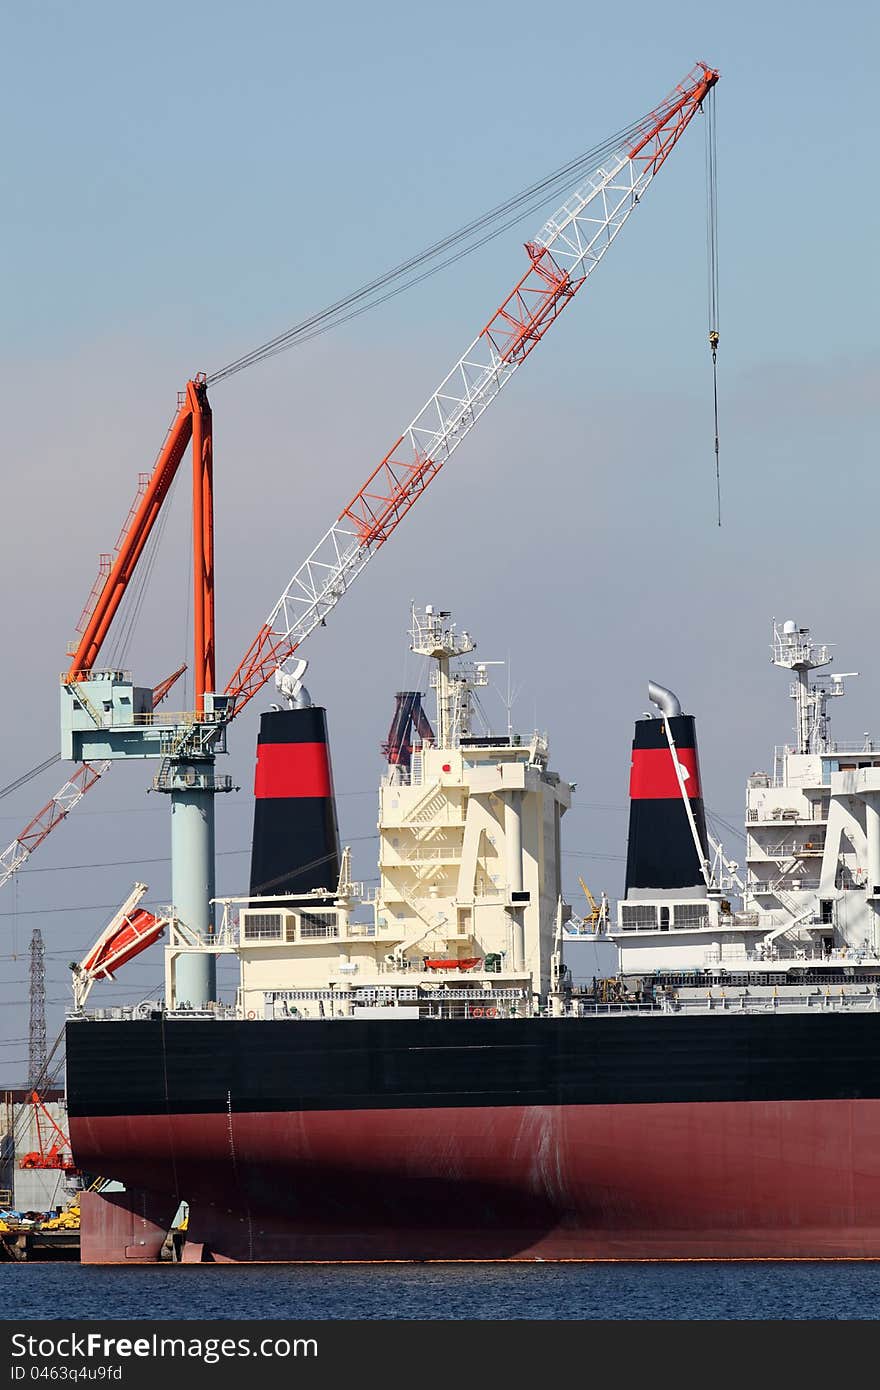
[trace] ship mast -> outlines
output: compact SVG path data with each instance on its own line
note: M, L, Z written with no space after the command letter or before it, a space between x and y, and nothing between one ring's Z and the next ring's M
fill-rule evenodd
M771 658L773 664L796 673L797 679L791 685L790 693L795 702L796 754L824 753L830 750L828 728L827 699L844 695L843 679L847 676L856 676L858 672L838 673L829 677L819 677L811 684L810 672L831 664L832 659L827 645L819 646L812 641L809 628L799 628L793 620L787 620L780 627L774 619Z
M436 691L436 747L449 749L457 747L460 739L470 733L473 710L472 692L475 688L486 686L488 681L485 663L461 665L452 673L449 662L475 650L476 645L467 631L457 632L449 610L435 610L431 604L418 610L414 604L411 608L410 644L413 653L431 658L438 664L431 677L431 687Z

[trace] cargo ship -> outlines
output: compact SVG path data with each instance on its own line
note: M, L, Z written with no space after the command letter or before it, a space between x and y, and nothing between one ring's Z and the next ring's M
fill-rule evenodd
M612 919L606 903L581 918L562 896L562 824L574 787L552 768L545 734L493 731L480 710L489 671L448 611L413 608L410 647L430 662L435 703L429 717L422 691L398 691L379 792L379 888L371 894L351 879L350 854L339 845L325 710L313 704L300 679L285 688L285 703L262 714L256 768L253 854L248 894L217 901L214 929L201 932L174 913L122 912L89 968L97 979L118 935L123 955L167 925L164 996L128 1010L86 1010L85 972L74 977L76 1003L65 1028L71 1146L81 1170L114 1181L82 1196L81 1259L91 1263L156 1259L182 1201L188 1206L184 1261L284 1261L880 1258L880 746L838 744L830 735L827 700L843 693L843 678L822 673L831 657L793 622L773 626L772 661L793 676L795 738L776 752L773 769L748 777L744 873L708 831L694 722L670 689L651 684L652 713L634 722L625 892ZM203 955L236 957L240 980L234 1000L190 1007L186 962Z

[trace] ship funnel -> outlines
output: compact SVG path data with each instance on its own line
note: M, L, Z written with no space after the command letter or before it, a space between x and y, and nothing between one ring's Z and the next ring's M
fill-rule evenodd
M630 779L630 811L625 893L628 900L667 896L704 898L707 889L699 860L707 858L707 840L694 717L683 713L677 697L664 687L650 682L648 695L661 711L663 718L643 718L635 722ZM673 755L677 761L703 855L698 854ZM670 748L667 725L675 751Z
M648 682L648 694L651 702L657 705L663 715L667 717L676 717L682 714L681 705L677 697L668 689L653 682Z
M293 708L269 710L261 715L256 764L254 820L250 883L250 896L305 893L322 888L335 892L340 870L339 839L327 735L326 712L323 708L301 703L301 691Z

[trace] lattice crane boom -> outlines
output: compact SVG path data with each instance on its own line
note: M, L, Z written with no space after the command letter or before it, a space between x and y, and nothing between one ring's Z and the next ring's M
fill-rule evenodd
M525 274L292 577L227 686L234 716L326 617L384 543L603 258L719 76L717 72L700 62L680 85L643 121L634 139L601 165L544 225L526 249L530 261Z
M106 760L92 764L83 763L72 776L59 790L0 855L0 887L4 886L50 833L70 812L108 769L110 765Z

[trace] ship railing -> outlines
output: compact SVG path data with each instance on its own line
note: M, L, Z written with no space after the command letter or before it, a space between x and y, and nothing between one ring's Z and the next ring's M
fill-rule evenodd
M643 1003L579 1001L568 1016L581 1018L648 1016L717 1013L736 1015L752 1014L771 1015L782 1013L853 1012L880 1012L880 994L875 990L864 989L857 993L833 992L816 987L811 991L762 995L698 993L694 995Z
M827 757L839 754L880 753L880 741L868 737L858 741L845 741L829 740L822 749L817 751L817 756ZM774 750L775 755L780 758L786 755L797 754L797 749L792 745L777 745Z
M404 849L399 858L401 864L420 862L440 862L447 859L460 857L461 846L445 843L435 846L425 847L417 845ZM459 825L464 821L457 821Z
M768 846L754 846L760 850L762 856L770 859L797 856L808 857L812 855L820 855L824 852L825 837L824 833L812 834L809 839L803 840L788 838ZM750 854L749 858L757 858L755 854Z
M660 1003L642 1002L602 1002L590 1000L581 1000L573 1007L569 1017L583 1017L606 1016L618 1017L636 1015L655 1016L659 1013L674 1011L670 1008L664 1008Z
M485 1004L487 1001L491 1003L516 1003L525 999L526 991L516 986L498 987L486 984L460 989L445 987L440 990L430 990L420 987L419 1002L436 1002L461 1001Z
M815 752L817 757L828 758L840 755L869 754L880 754L880 740L867 737L859 741L854 740L848 741L827 740L824 746ZM783 770L786 756L797 754L798 750L795 745L775 745L774 750L774 774L769 784L776 787L785 785ZM823 781L827 781L827 777L823 777Z
M870 949L839 947L826 952L820 946L806 945L781 946L774 943L762 950L744 948L735 955L726 949L723 958L717 948L704 952L704 966L731 965L738 966L744 963L761 963L781 961L815 963L841 963L849 965L873 963L879 959ZM830 924L817 922L810 924L816 927L821 926L830 930Z
M413 753L411 765L408 769L403 765L391 765L382 780L382 785L386 787L402 786L407 787L417 787L423 785L423 763L421 755Z
M381 781L381 785L386 787L405 786L411 786L411 770L402 765L391 765Z
M767 932L786 923L790 927L794 926L792 913L783 909L768 909L750 914ZM781 900L784 894L790 896L778 883L751 881L748 885L748 893L751 898L774 896ZM800 920L797 925L802 929L813 929L819 927L830 928L831 924L824 921L814 913L811 917ZM806 891L799 888L797 891Z
M232 1020L241 1019L243 1015L237 1006L213 1003L201 1009L194 1008L183 1005L165 1011L165 1017L176 1019L203 1019Z
M203 1009L179 1008L165 1010L163 1000L148 1000L132 1005L107 1006L88 1010L67 1010L67 1017L100 1021L134 1021L148 1019L151 1015L160 1014L175 1018L200 1018L233 1019L240 1017L240 1013L236 1006L217 1003L212 1003Z
M880 999L876 991L865 989L859 992L845 993L842 989L837 994L816 986L812 991L775 993L770 995L714 995L702 999L695 997L675 1001L674 1010L691 1013L722 1012L734 1014L772 1014L784 1012L877 1012Z
M751 962L774 961L782 960L803 962L842 963L849 965L868 963L878 959L871 951L860 948L834 948L828 953L819 948L776 947L772 945L761 954L755 951L747 952L746 959ZM830 924L821 924L826 926L830 931Z
M521 1018L530 1016L530 1012L524 1003L514 1004L500 1003L494 1006L490 998L489 1007L496 1011L487 1015L484 1007L474 1001L470 1002L452 1000L445 996L437 999L418 999L422 1018L463 1019L486 1017L498 1019L505 1018ZM475 1013L475 1007L480 1009L480 1013Z

